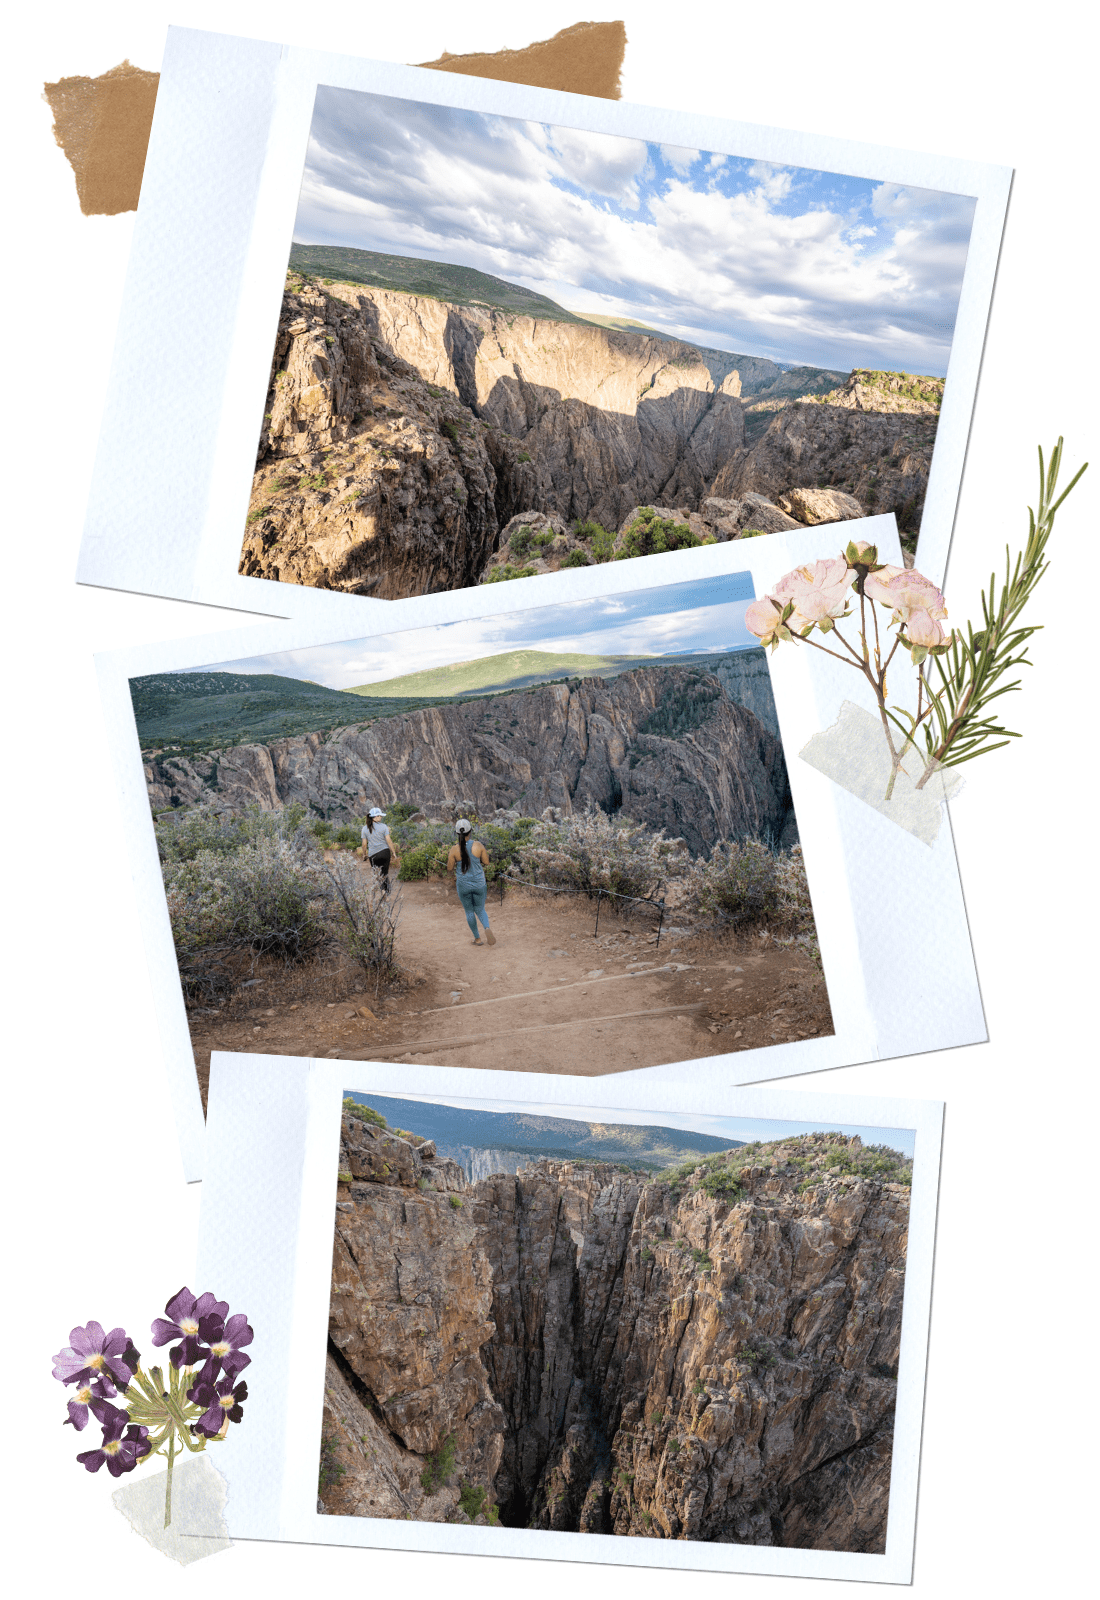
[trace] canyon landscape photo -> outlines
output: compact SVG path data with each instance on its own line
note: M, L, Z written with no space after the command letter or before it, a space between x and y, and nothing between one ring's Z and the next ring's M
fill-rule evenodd
M968 197L948 195L343 91L319 89L278 327L240 562L241 574L392 600L892 511L910 561L918 540L973 209Z
M752 581L736 575L147 677L129 685L200 1085L213 1048L595 1075L823 1037L834 1031L767 660L742 625ZM487 853L485 910L494 940L473 945L446 862L461 817ZM395 855L385 878L363 858L362 833L371 808L383 811Z
M355 1093L345 1097L341 1131L317 1511L326 1514L869 1553L885 1550L912 1169L912 1137L901 1130L824 1131L782 1123L712 1131L455 1107Z

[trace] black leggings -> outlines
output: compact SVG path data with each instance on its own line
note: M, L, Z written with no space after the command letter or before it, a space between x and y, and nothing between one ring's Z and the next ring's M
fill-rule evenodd
M376 854L369 856L369 863L380 875L384 884L388 885L388 876L391 863L391 852L388 847Z

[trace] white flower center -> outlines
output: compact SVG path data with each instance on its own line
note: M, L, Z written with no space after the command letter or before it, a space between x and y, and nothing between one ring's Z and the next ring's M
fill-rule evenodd
M224 1411L232 1408L235 1403L235 1396L231 1393L220 1398L220 1404Z
M90 1386L85 1385L77 1390L75 1398L80 1403L87 1404L92 1396L92 1391Z
M88 1358L87 1365L96 1370L102 1369L105 1361L101 1353L95 1353Z
M221 1341L211 1346L213 1354L220 1358L224 1357L233 1348L227 1341Z
M102 1448L105 1454L112 1456L116 1455L120 1449L121 1441L116 1440L105 1443Z
M179 1326L183 1334L189 1336L194 1336L198 1334L199 1328L198 1322L192 1318L186 1318L180 1320Z

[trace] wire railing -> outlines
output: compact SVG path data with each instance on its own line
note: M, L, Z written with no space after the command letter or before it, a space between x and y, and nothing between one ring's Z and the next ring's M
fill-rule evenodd
M666 907L664 898L634 896L601 888L595 891L596 905L593 938L598 937L599 924L603 898L628 901L638 905L647 906L658 915L657 934L654 949L659 949ZM503 904L505 884L520 889L557 894L575 894L583 892L571 887L559 887L540 884L524 879L510 877L502 873L496 880L499 885L499 903Z

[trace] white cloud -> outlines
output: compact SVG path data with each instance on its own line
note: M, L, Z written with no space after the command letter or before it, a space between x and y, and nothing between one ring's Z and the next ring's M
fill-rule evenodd
M838 367L865 364L941 372L946 365L973 210L971 199L890 185L860 185L858 203L851 201L852 179L825 186L834 198L815 198L800 210L791 199L814 177L760 161L749 165L744 189L724 156L710 159L689 176L701 153L664 147L674 175L657 180L644 143L342 91L320 92L294 236L306 242L343 244L470 265L531 286L564 285L553 297L573 306L615 306L614 313L702 331L699 337L728 349Z
M668 145L661 145L660 150L664 161L676 171L681 177L686 177L691 168L700 158L701 152Z

